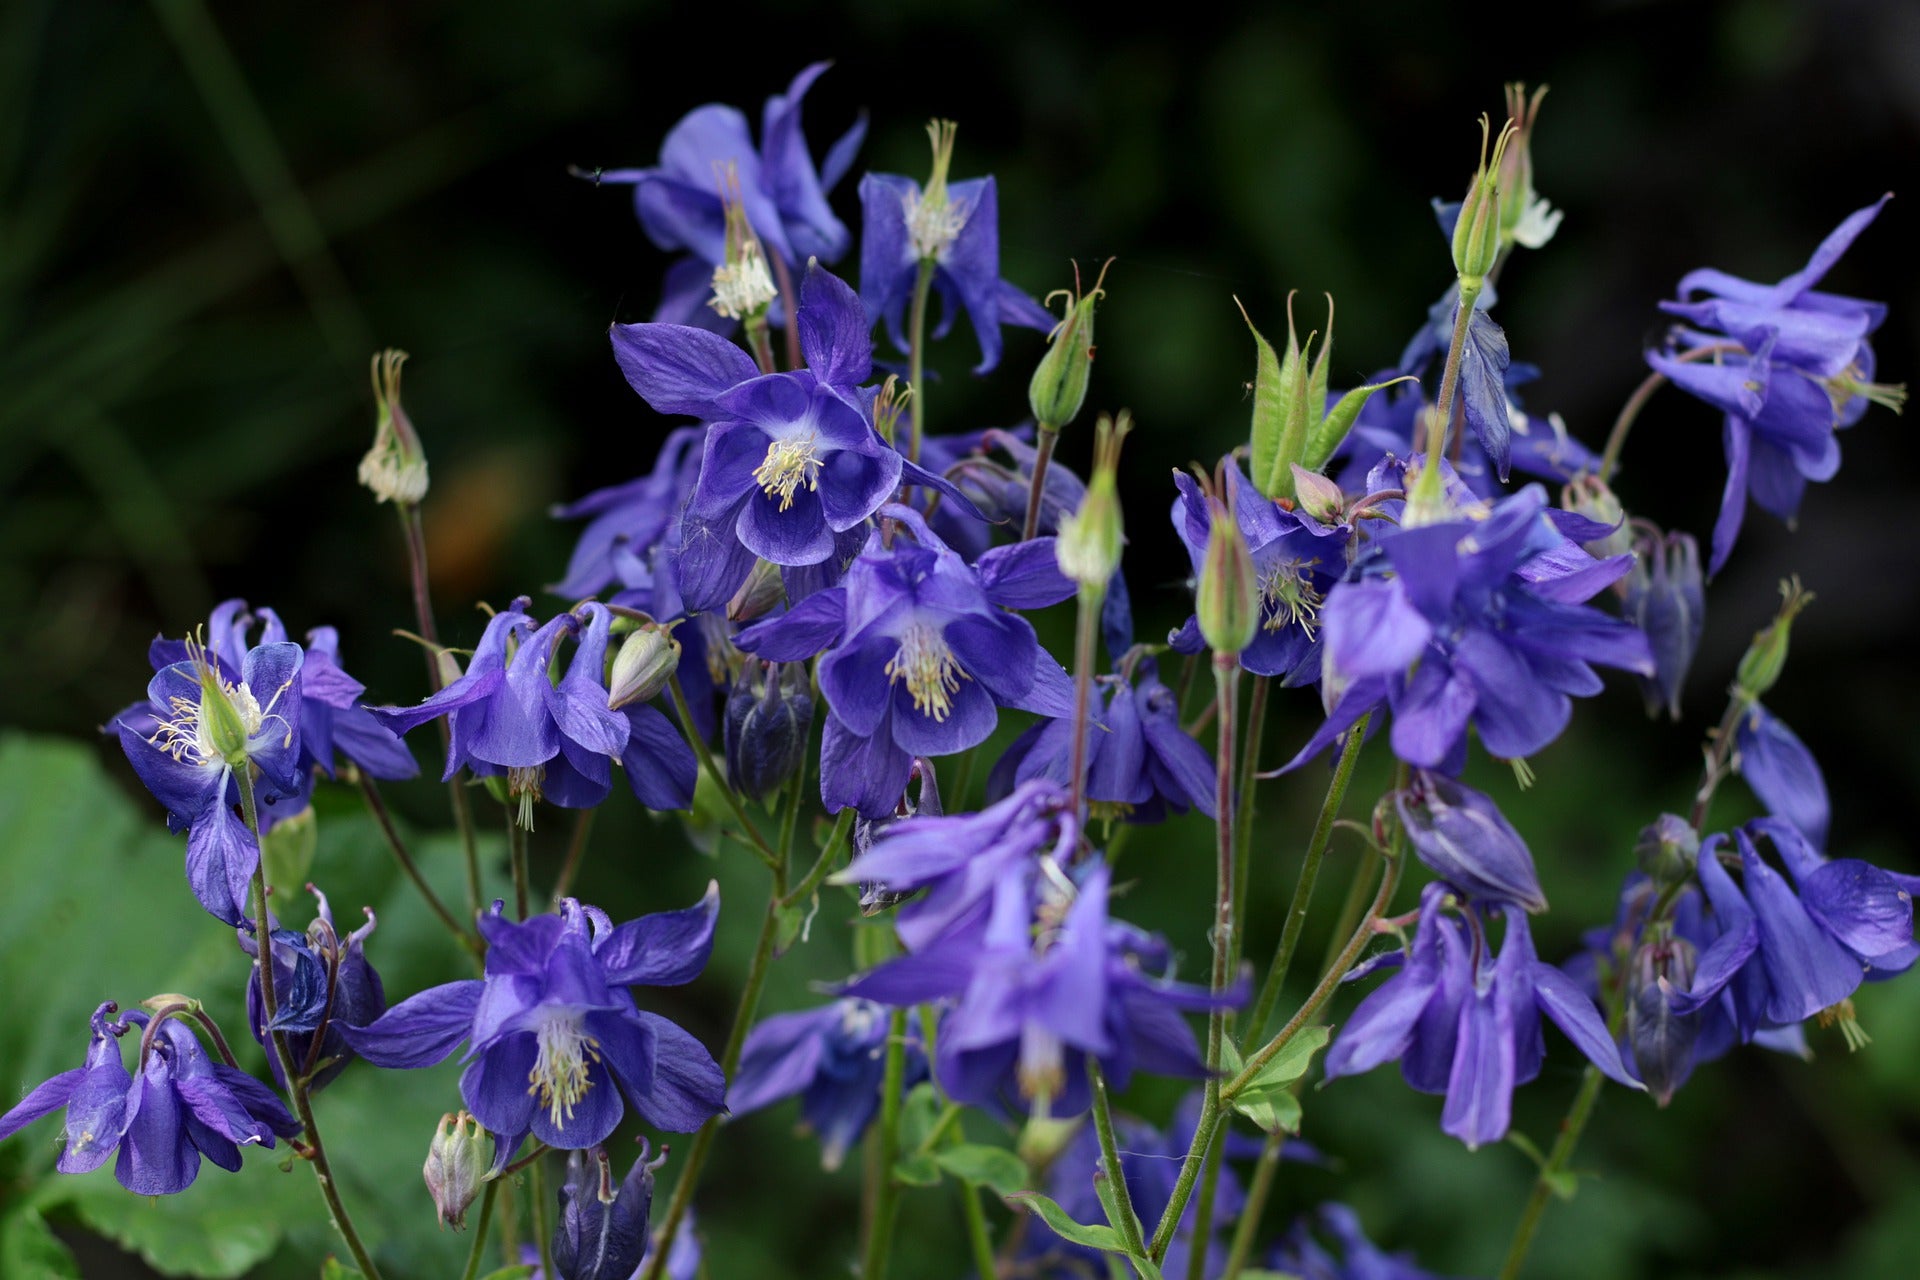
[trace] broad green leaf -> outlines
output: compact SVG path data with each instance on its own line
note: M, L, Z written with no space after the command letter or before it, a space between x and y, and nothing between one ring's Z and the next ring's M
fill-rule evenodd
M282 1173L280 1166L285 1150L250 1152L241 1170L231 1175L203 1161L201 1174L191 1187L177 1195L160 1197L132 1195L117 1183L108 1169L44 1183L35 1207L71 1213L94 1232L135 1253L161 1274L217 1280L241 1276L273 1254L283 1241L286 1221L323 1209L309 1169L301 1167Z
M922 1146L936 1124L941 1109L932 1082L923 1082L909 1091L903 1102L899 1131L899 1144L902 1151L913 1151Z
M539 1268L533 1264L519 1264L502 1268L488 1274L481 1280L528 1280Z
M1350 431L1359 414L1374 393L1402 381L1418 381L1409 376L1357 387L1345 393L1324 418L1310 428L1299 462L1308 471L1317 471L1324 466Z
M988 1186L1003 1196L1017 1193L1025 1188L1029 1179L1028 1167L1017 1155L1002 1148L981 1144L964 1144L940 1150L934 1157L941 1168L970 1184Z
M64 1243L60 1241L37 1210L23 1206L0 1221L0 1275L12 1280L81 1280L76 1261Z
M1060 1206L1050 1198L1037 1192L1021 1192L1004 1198L1015 1207L1025 1206L1037 1214L1050 1229L1067 1241L1106 1252L1124 1253L1124 1247L1118 1232L1111 1227L1082 1224L1076 1221Z
M923 1187L937 1185L940 1180L940 1167L931 1155L911 1151L895 1163L893 1173L895 1180L906 1185Z
M1233 1107L1264 1131L1298 1133L1302 1106L1293 1091L1293 1084L1305 1074L1315 1053L1326 1044L1330 1029L1321 1025L1301 1029L1253 1078L1232 1100ZM1230 1074L1237 1074L1242 1068L1242 1058L1229 1040L1223 1047L1223 1065Z

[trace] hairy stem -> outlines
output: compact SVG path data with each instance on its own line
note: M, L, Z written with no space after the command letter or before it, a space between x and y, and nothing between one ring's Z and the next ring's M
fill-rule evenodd
M1228 1261L1222 1280L1237 1280L1251 1255L1264 1207L1272 1188L1285 1137L1284 1133L1276 1131L1268 1134L1257 1162L1253 1178L1232 1239Z
M486 1182L481 1195L479 1214L467 1260L461 1275L461 1280L477 1280L485 1251L495 1200L499 1187L499 1180L491 1179Z
M1429 421L1425 453L1430 467L1444 455L1447 435L1451 426L1453 403L1458 384L1460 366L1473 312L1482 287L1479 283L1471 286L1461 281L1454 327L1444 368L1440 390Z

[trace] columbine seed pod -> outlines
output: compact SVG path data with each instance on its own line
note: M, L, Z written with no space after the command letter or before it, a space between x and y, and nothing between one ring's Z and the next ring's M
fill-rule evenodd
M1634 850L1638 866L1654 883L1663 887L1680 884L1690 878L1697 863L1700 839L1686 819L1666 812L1640 832Z
M1779 679L1788 655L1791 627L1797 615L1816 597L1802 588L1797 576L1779 584L1782 604L1774 620L1755 636L1737 668L1736 683L1741 694L1749 701L1757 700L1765 695Z
M651 700L666 688L677 670L683 648L669 629L654 623L646 623L626 638L612 664L609 682L609 708L616 710L628 705Z
M463 1230L466 1211L481 1190L488 1167L485 1130L470 1114L464 1110L444 1115L438 1125L423 1167L423 1178L434 1201L440 1226Z
M1060 323L1049 336L1049 345L1029 384L1030 411L1041 428L1058 430L1072 422L1084 404L1094 352L1094 315L1096 302L1104 296L1103 281L1113 259L1107 259L1093 288L1083 294L1078 292L1078 268L1076 263L1076 291L1059 290L1047 297L1049 305L1055 296L1065 295L1069 304Z
M1480 163L1462 204L1455 226L1452 244L1453 261L1463 287L1463 298L1469 287L1476 295L1498 257L1501 244L1502 222L1500 175L1507 149L1516 131L1514 121L1506 121L1496 139L1492 138L1492 154L1488 155L1491 128L1489 118L1481 116L1482 142Z
M1196 616L1204 639L1215 655L1239 655L1251 642L1260 621L1261 590L1247 543L1232 512L1216 498L1211 498L1209 540L1196 587Z

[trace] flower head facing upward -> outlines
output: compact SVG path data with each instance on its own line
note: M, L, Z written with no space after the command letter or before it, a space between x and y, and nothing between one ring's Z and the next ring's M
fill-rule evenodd
M603 912L566 898L557 912L516 923L505 918L501 902L479 920L488 944L484 978L458 981L417 993L365 1027L345 1027L347 1043L376 1066L420 1068L442 1062L463 1041L470 1043L460 1087L468 1110L511 1149L528 1133L555 1147L577 1151L605 1140L623 1115L622 1094L650 1125L676 1132L691 1132L724 1108L724 1081L709 1052L675 1023L637 1007L628 988L634 985L676 985L690 981L705 968L718 909L717 885L691 909L647 916L615 927Z

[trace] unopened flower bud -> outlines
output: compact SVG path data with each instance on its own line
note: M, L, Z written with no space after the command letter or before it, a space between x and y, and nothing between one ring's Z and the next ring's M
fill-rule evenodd
M1049 305L1054 296L1065 295L1069 304L1063 318L1049 336L1049 346L1030 381L1029 394L1030 410L1041 429L1058 429L1072 422L1083 405L1094 355L1094 315L1096 302L1104 295L1103 280L1112 259L1107 260L1093 288L1083 294L1078 292L1078 268L1076 263L1076 290L1060 290L1048 297Z
M1231 510L1216 498L1210 498L1210 536L1196 586L1196 615L1202 635L1215 655L1238 655L1250 644L1260 623L1262 592L1246 541Z
M682 646L667 627L654 623L646 623L626 637L612 663L609 681L609 708L615 710L656 697L667 687L678 668Z
M765 803L793 774L804 758L813 708L810 688L803 664L765 664L749 661L728 697L723 733L729 780L738 792Z
M1562 490L1562 508L1610 528L1611 532L1604 537L1581 544L1590 555L1601 559L1626 553L1633 549L1633 532L1626 522L1624 508L1605 481L1597 475L1583 474L1568 483Z
M1395 801L1404 828L1417 856L1451 885L1475 902L1517 906L1530 913L1548 908L1526 843L1489 797L1446 776L1422 769L1413 772L1408 788L1396 794Z
M727 605L726 616L729 621L743 626L766 616L787 600L780 566L765 560L757 560L754 567Z
M1123 409L1117 422L1103 414L1097 422L1094 470L1079 508L1061 521L1055 546L1056 558L1062 573L1085 590L1103 590L1119 566L1124 542L1122 510L1117 491L1117 465L1122 444L1131 427L1130 415Z
M1698 835L1686 820L1668 812L1642 830L1636 841L1634 852L1639 869L1656 884L1665 887L1683 883L1693 874L1697 861L1700 841Z
M423 1169L423 1178L433 1198L440 1226L463 1229L466 1211L482 1188L488 1168L485 1131L476 1119L464 1111L443 1115L432 1140Z
M1656 530L1652 536L1642 538L1636 546L1637 563L1624 582L1623 616L1647 636L1655 665L1653 677L1637 676L1650 716L1665 708L1675 721L1680 717L1680 696L1704 629L1705 589L1697 542L1691 535L1679 531L1660 538Z
M391 348L372 357L372 379L378 410L375 440L358 467L358 481L373 492L378 501L417 506L427 493L429 484L428 468L423 449L400 400L401 368L408 354Z
M1691 989L1696 959L1695 947L1683 938L1673 937L1643 943L1635 952L1627 974L1626 1036L1638 1073L1657 1104L1664 1108L1692 1070L1701 1017L1697 1011L1685 1014L1675 1011L1675 997Z
M285 893L306 882L312 866L317 846L317 822L314 809L309 806L292 815L274 822L261 836L261 849L265 879L271 888Z
M190 1015L199 1012L202 1006L200 1002L192 997L176 992L154 994L140 1001L140 1007L155 1014L162 1009L170 1007L178 1007L181 1011Z
M1765 695L1779 679L1788 656L1791 627L1798 614L1816 597L1804 589L1795 577L1780 584L1782 604L1773 622L1756 634L1737 669L1736 681L1739 692L1748 701L1757 700Z
M1344 519L1346 501L1344 492L1335 481L1295 464L1293 470L1295 500L1301 510L1323 524L1338 524Z
M1496 138L1491 136L1490 121L1484 115L1481 119L1482 143L1480 163L1464 199L1455 225L1452 243L1453 262L1462 284L1462 305L1472 305L1467 292L1477 294L1498 257L1501 244L1502 219L1500 171L1515 131L1514 121L1507 121ZM1491 158L1488 153L1490 139L1492 143Z

